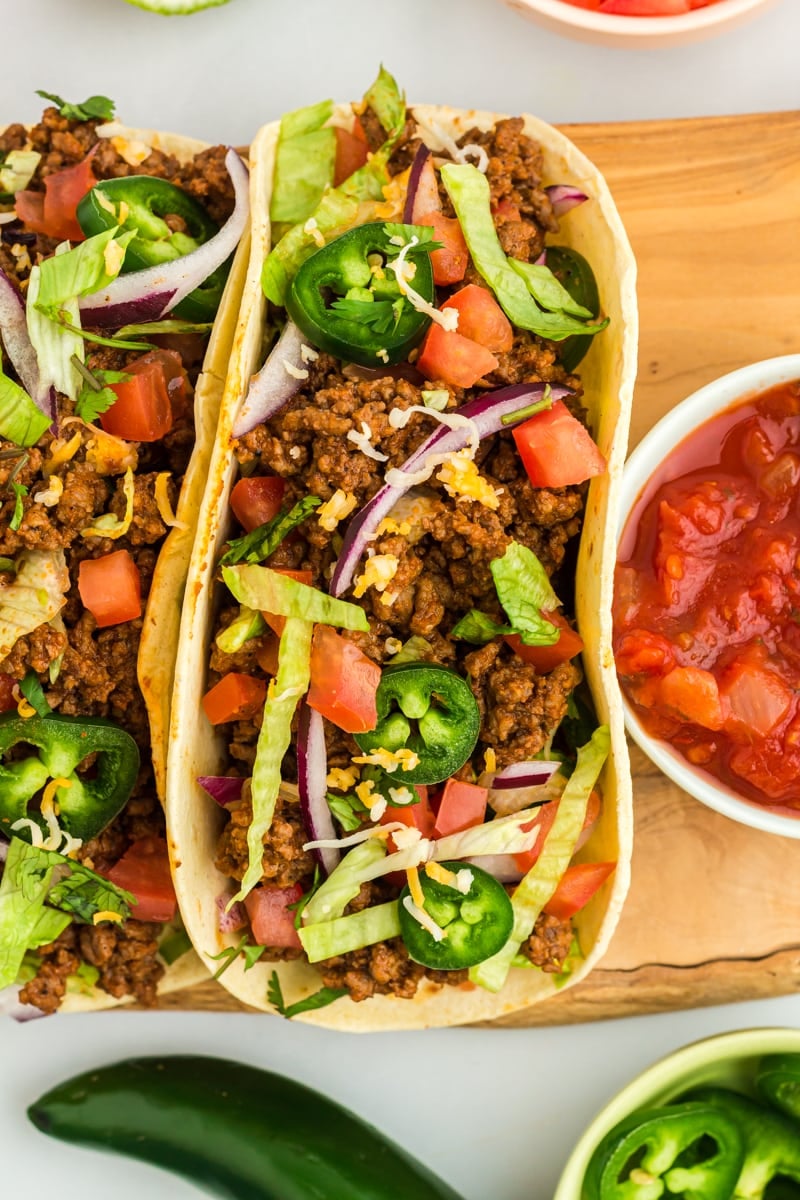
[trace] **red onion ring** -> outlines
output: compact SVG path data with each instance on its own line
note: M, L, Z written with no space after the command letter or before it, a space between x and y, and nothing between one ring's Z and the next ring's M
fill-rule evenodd
M235 205L232 214L214 237L190 253L169 262L119 276L103 290L80 300L80 312L85 326L101 328L119 327L125 324L160 319L178 304L230 257L245 231L249 217L248 170L235 150L229 148L224 162L234 187Z
M416 152L410 172L402 220L406 224L417 224L421 216L433 212L441 212L441 202L431 152L422 142Z
M541 785L547 783L552 776L559 768L561 764L556 761L529 760L513 764L499 772L495 773L491 786L492 790L514 789Z
M301 810L305 827L311 841L336 839L337 835L326 797L327 783L327 755L323 719L320 713L303 702L300 708L297 743L298 783ZM340 851L333 847L317 847L313 851L327 877L340 862Z
M8 356L23 387L43 414L52 420L56 418L56 400L54 388L42 384L36 352L31 342L28 331L24 298L14 282L4 271L0 270L0 334Z
M550 200L555 217L559 217L588 200L588 196L572 185L550 185L544 189Z
M241 798L243 786L245 781L242 777L216 776L202 776L197 778L197 782L220 806L224 807Z
M350 586L357 566L379 524L404 494L418 483L411 473L420 469L428 455L454 453L464 448L470 440L470 430L440 425L405 462L399 470L409 473L409 481L401 485L386 483L349 523L331 581L329 592L337 598ZM481 439L513 426L516 422L503 425L502 419L542 398L548 385L539 383L514 385L485 394L462 406L456 413L471 421ZM550 393L554 401L571 394L570 389L550 386Z
M223 933L236 932L246 927L248 923L248 916L243 904L236 902L228 909L233 893L224 892L216 897L215 901L218 912L218 930Z
M259 372L251 378L250 385L234 423L232 433L237 439L277 414L302 387L308 376L308 370L301 353L304 342L303 336L297 326L289 320ZM299 372L305 372L305 378L299 378L287 367Z

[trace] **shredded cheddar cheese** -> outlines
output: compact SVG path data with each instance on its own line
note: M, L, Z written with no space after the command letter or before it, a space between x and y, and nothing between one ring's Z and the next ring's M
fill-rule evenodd
M124 535L129 529L133 519L135 488L135 482L132 468L128 467L125 473L125 478L123 487L126 503L125 515L121 520L112 513L105 514L95 519L94 524L81 530L81 537L102 537L116 539Z
M41 504L48 508L56 506L63 492L63 482L59 476L53 475L49 479L48 486L45 490L41 490L33 494L33 502Z
M454 453L442 466L436 478L443 483L448 494L457 498L458 502L466 500L473 500L492 510L496 510L499 506L498 495L488 482L481 476L475 463L472 459L468 448Z
M68 440L56 438L50 443L50 456L43 464L42 471L45 477L49 477L58 467L71 460L81 447L82 439L79 429L73 434L72 438Z
M366 560L364 572L356 578L353 594L356 599L362 597L369 587L374 587L376 591L383 592L394 577L397 571L399 563L396 555L386 554L378 555L374 554Z
M332 768L328 773L326 779L326 786L335 790L347 791L354 786L359 778L360 773L357 767L352 766L348 768Z
M497 769L497 761L495 749L487 747L484 753L484 768L487 773L495 773Z
M411 867L406 870L407 881L411 897L419 909L424 909L425 905L425 897L419 879L418 867Z
M154 494L160 517L166 526L187 530L189 525L178 519L174 512L169 498L168 483L171 472L159 472L156 478Z
M342 489L337 489L331 498L320 507L317 511L320 526L328 532L333 532L340 521L351 513L357 505L357 499L355 495Z
M425 872L429 877L442 885L458 891L458 883L456 874L450 871L439 863L431 861L425 864Z
M124 919L121 914L108 910L101 910L94 914L92 919L95 926L102 922L113 922L119 924L123 923Z
M405 771L413 770L419 763L419 756L409 748L405 747L393 752L380 746L369 754L358 757L354 757L353 762L360 764L376 765L389 772L401 768Z
M23 695L17 705L17 711L19 716L24 719L30 718L36 715L36 710Z

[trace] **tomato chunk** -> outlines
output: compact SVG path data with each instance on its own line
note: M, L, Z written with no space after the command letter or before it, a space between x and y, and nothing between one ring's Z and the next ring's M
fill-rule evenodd
M459 315L458 328L457 332L483 346L491 352L500 353L509 351L513 345L513 330L510 322L492 294L485 288L472 284L461 289L442 304L442 309L455 308Z
M161 351L151 355L146 355L125 367L124 372L130 378L123 382L108 385L118 398L110 409L100 415L101 426L107 432L129 441L150 442L161 440L173 425L173 413L164 362L161 356L171 352Z
M686 14L692 10L692 5L689 0L601 0L599 11L606 13L629 16L665 16Z
M582 638L569 624L565 617L556 611L541 614L550 622L560 627L561 631L558 639L553 645L535 646L524 645L519 635L514 634L505 636L504 640L523 661L533 665L538 675L546 675L561 664L573 658L583 650L584 646Z
M549 410L540 412L514 429L513 436L527 473L534 487L557 488L579 483L605 472L607 464L587 430L568 410L561 401L556 401Z
M445 785L435 822L433 834L434 838L443 837L482 824L486 814L488 789L454 779L449 779Z
M16 679L11 675L4 673L0 673L0 713L9 711L17 707L17 702L14 695L14 689L17 683Z
M767 737L781 723L791 707L794 694L787 684L773 671L758 662L759 655L741 656L725 670L720 681L719 691L722 704L727 706L728 712L724 724L725 730L733 735L739 732L749 741L754 733L760 737Z
M177 906L175 891L171 876L167 844L165 839L156 837L145 837L134 842L116 864L105 873L107 878L116 885L130 892L136 897L137 903L132 910L132 915L136 920L159 922L169 922L175 917Z
M374 729L377 723L376 694L381 677L381 668L352 642L343 637L329 626L317 625L313 634L311 657L311 684L307 699L308 704L338 727L350 733L363 732Z
M468 388L498 367L498 359L484 347L456 332L445 331L439 324L432 324L426 336L419 359L416 365L425 378L432 381L441 381L456 387Z
M250 476L240 479L233 488L230 499L231 507L237 519L246 532L250 532L273 519L280 511L286 489L286 481L279 476Z
M675 667L661 680L657 693L662 704L681 720L695 723L712 730L720 730L723 725L723 714L717 681L711 672L695 667Z
M563 920L567 920L584 907L615 869L616 862L574 864L568 867L551 898L544 906L544 912Z
M557 799L541 806L536 820L539 827L539 832L536 841L531 849L514 855L515 862L520 871L527 873L538 859L547 836L555 820L558 804ZM530 827L524 825L523 830L527 831Z
M244 901L250 920L252 934L256 943L272 948L295 949L303 948L294 924L295 913L289 906L297 903L303 895L303 887L298 883L284 888L271 885L262 885L257 887L246 896Z
M313 577L311 570L294 570L287 568L282 568L274 567L273 570L280 574L284 575L308 586L311 586ZM282 634L285 626L286 618L281 615L264 612L261 614L270 628L280 637Z
M459 282L464 278L469 260L469 253L459 221L455 218L450 218L438 211L429 211L420 216L414 223L433 228L436 242L442 243L441 247L431 252L431 262L433 270L434 283L439 286L445 286Z
M209 721L214 725L255 715L263 706L266 696L267 685L261 680L249 675L230 671L202 699L203 709Z
M280 639L272 632L263 637L256 651L256 659L261 669L271 676L277 675L279 665L278 660Z
M16 193L15 206L18 216L30 230L60 240L81 241L85 238L76 214L78 202L95 186L97 181L92 170L93 151L84 159L73 166L47 176L44 181L45 192L26 190Z
M120 550L95 559L86 559L79 564L78 587L82 603L93 615L99 628L120 624L139 617L142 611L141 592L141 581L138 568L128 550Z
M337 187L367 162L368 147L365 139L352 132L340 127L335 127L336 151L333 186Z

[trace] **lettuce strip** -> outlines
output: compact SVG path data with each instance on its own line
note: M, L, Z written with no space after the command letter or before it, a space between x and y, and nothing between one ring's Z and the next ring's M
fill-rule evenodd
M558 641L560 630L542 615L542 610L551 611L560 604L544 568L534 553L519 542L512 542L501 557L492 560L490 566L498 598L511 623L512 632L519 634L525 645L551 645Z
M373 837L350 850L312 896L303 910L303 920L306 925L332 921L343 916L346 906L357 896L364 880L373 876L363 874L387 856L385 839Z
M235 598L250 609L291 618L303 618L308 622L321 623L348 629L367 632L369 628L365 611L358 605L337 599L269 568L256 565L240 565L222 568L223 579Z
M277 148L273 190L270 207L270 219L274 222L295 224L306 220L319 205L326 187L333 181L336 153L336 136L333 128L326 125L333 112L333 101L327 100L282 116Z
M340 955L399 936L401 932L397 901L391 901L380 905L366 908L359 912L333 920L307 926L297 931L310 963Z

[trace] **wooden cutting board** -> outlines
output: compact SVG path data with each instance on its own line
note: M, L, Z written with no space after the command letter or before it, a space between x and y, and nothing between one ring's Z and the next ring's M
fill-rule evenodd
M607 175L638 260L641 343L631 436L631 448L666 411L708 380L753 361L800 350L800 112L741 117L566 127L565 131ZM783 994L800 989L800 840L772 837L729 821L686 796L633 747L635 845L630 893L610 950L588 980L530 1011L504 1020L507 1025L547 1025L690 1007ZM167 1008L233 1010L242 1007L219 986L208 983L165 998Z

